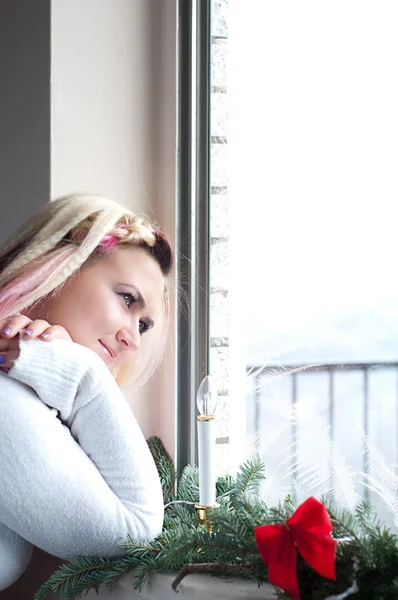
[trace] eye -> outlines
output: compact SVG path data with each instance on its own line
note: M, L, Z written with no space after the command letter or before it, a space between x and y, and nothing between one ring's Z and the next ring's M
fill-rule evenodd
M119 294L122 298L128 308L130 308L133 303L136 302L136 298L133 295L133 294L127 292L123 292Z
M141 336L149 330L149 325L144 321L140 320L139 323L139 332Z

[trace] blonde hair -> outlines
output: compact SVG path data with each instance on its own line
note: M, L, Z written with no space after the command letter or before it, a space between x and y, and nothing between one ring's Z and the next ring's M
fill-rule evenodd
M104 238L117 240L117 247L141 247L147 250L159 264L166 280L162 314L155 328L145 336L139 350L134 359L134 364L121 367L114 374L120 386L124 388L131 383L142 385L153 373L160 362L167 335L170 305L167 278L172 266L172 251L165 235L153 226L148 220L138 216L126 207L104 197L86 194L74 194L60 197L46 204L22 226L0 252L0 319L25 310L43 300L48 295L60 292L64 283L81 268L110 250L103 242ZM156 344L153 338L157 335Z

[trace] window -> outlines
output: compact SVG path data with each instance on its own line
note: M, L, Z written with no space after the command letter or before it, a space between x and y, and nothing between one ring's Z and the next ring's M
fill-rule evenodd
M398 143L397 24L398 8L394 2L270 3L259 0L211 0L210 184L211 188L209 316L209 370L218 378L218 398L217 471L233 471L255 449L266 463L270 476L265 485L269 499L276 500L292 490L305 496L309 488L301 488L300 470L310 459L321 458L327 467L329 452L339 452L350 468L375 475L362 434L368 435L394 474L398 460L398 286L395 280L397 249L394 213L398 190ZM340 482L339 475L345 476L343 467L330 475L335 493L352 500L351 491ZM354 491L361 497L370 495L358 474ZM327 430L338 449L332 450L321 431ZM379 503L380 517L391 521L390 513ZM286 417L294 406L297 421Z

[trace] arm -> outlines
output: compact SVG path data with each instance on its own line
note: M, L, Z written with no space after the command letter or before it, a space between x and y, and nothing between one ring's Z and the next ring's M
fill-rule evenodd
M14 491L24 496L20 513L11 511L6 520L0 518L9 527L34 544L53 554L63 557L79 554L107 555L121 553L120 545L129 533L137 542L152 539L161 531L163 517L163 504L160 484L154 463L144 438L127 403L110 373L99 357L82 346L61 340L50 343L34 340L26 342L22 340L20 356L9 373L10 377L23 383L33 389L40 398L36 398L25 388L23 407L17 404L19 419L13 424L24 441L23 455L26 486L18 484ZM66 427L56 417L57 410ZM26 398L26 393L30 393L30 402ZM19 451L17 443L14 454ZM10 397L8 404L15 402Z
M9 529L0 522L0 591L4 590L18 580L27 567L32 555L32 546L25 540Z

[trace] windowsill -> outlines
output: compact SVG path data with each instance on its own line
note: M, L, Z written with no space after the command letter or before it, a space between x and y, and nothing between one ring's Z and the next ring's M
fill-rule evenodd
M256 582L242 579L224 579L203 574L192 574L183 579L178 588L179 597L185 597L191 600L254 600L258 599L265 600L275 600L276 595L272 586L265 584L259 588ZM132 584L133 574L129 573L121 578L113 592L101 587L98 596L94 590L90 591L85 598L92 600L96 598L103 600L130 600L135 597L144 600L176 600L176 593L171 586L176 574L168 573L157 573L153 575L140 593L134 590Z
M100 587L98 595L93 589L83 598L90 600L178 600L180 597L195 600L275 600L276 596L273 586L265 584L259 588L255 580L245 580L237 578L226 578L212 577L206 574L194 574L186 576L178 587L178 595L171 586L176 574L167 572L154 574L145 585L141 593L133 589L134 571L131 571L121 578L112 592L104 586ZM47 554L41 550L34 548L33 557L24 575L14 584L0 593L1 600L15 600L15 598L32 598L35 593L65 561ZM49 600L62 600L59 595L49 594Z

